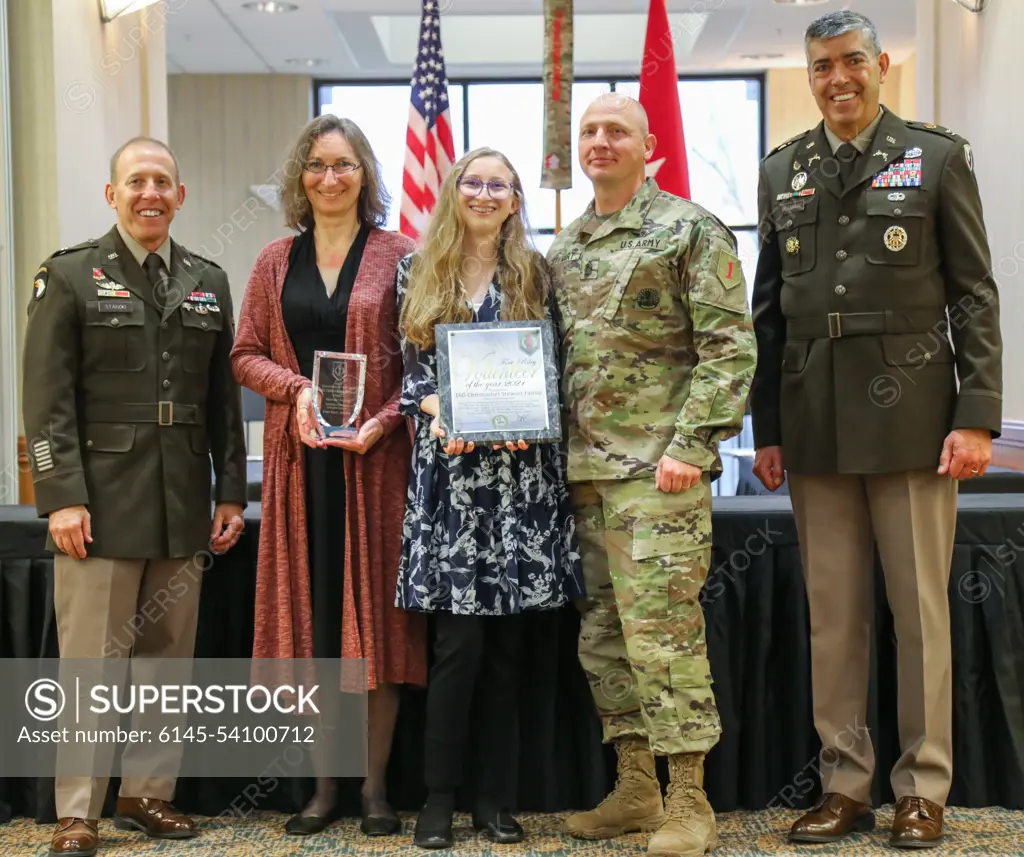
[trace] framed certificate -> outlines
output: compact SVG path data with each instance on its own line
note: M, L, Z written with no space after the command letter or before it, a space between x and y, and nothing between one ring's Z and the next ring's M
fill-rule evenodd
M493 322L440 325L436 327L437 358L441 424L450 438L460 437L479 443L489 443L522 440L537 442L562 440L555 341L551 323L545 320L525 322Z

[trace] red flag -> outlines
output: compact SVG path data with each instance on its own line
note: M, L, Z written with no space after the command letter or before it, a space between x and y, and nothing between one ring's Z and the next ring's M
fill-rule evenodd
M436 0L423 0L419 41L411 84L411 95L400 219L400 232L417 240L423 231L437 199L440 188L455 159L444 57L440 37L440 10Z
M647 176L655 178L661 190L689 199L690 191L685 140L678 94L678 77L673 42L667 15L666 0L651 0L640 81L639 101L648 112L650 131L657 139L655 151L647 166Z

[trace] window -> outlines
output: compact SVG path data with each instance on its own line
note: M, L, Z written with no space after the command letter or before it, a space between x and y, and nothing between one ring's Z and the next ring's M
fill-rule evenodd
M543 84L539 81L450 80L448 89L456 157L475 147L488 146L502 151L514 165L524 186L526 211L537 249L546 253L558 225L563 227L582 213L592 198L592 189L575 156L579 122L586 107L596 97L613 89L638 97L639 81L585 80L574 81L572 108L573 162L572 187L560 193L561 219L556 223L556 191L539 188L543 140ZM757 77L680 79L679 88L693 200L716 215L736 232L740 256L748 283L752 283L757 260L757 169L763 153L763 78ZM384 184L393 199L387 228L398 229L409 104L408 82L375 84L357 83L320 84L316 92L318 115L329 111L352 119L363 129L382 165Z
M350 84L320 87L318 91L319 107L317 115L330 113L353 120L366 136L381 166L383 183L391 197L387 229L398 231L409 107L409 84L400 84ZM463 154L463 91L461 87L449 87L449 94L456 158Z

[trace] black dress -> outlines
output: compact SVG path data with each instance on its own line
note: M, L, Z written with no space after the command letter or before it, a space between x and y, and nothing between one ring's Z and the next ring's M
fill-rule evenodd
M312 614L313 658L340 658L345 554L345 492L343 450L336 448L314 449L304 445L304 473ZM281 298L284 325L296 353L300 373L311 380L315 351L345 351L347 311L350 298L370 229L364 226L359 232L345 260L333 295L329 296L317 265L313 230L307 230L294 238Z

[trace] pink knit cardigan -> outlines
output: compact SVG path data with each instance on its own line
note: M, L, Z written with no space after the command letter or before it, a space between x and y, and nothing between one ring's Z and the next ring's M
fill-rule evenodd
M358 427L374 416L381 422L385 434L366 455L344 452L346 499L342 658L365 658L369 689L384 683L426 684L426 628L424 616L405 612L394 606L411 446L407 420L398 410L402 373L402 356L398 347L395 277L397 262L414 248L407 237L377 229L369 235L352 293L347 316L346 351L367 355L367 384ZM294 402L299 392L311 382L299 374L298 361L284 326L280 300L293 238L287 237L268 244L257 259L243 300L231 359L236 380L266 398L261 525L257 569L254 658L311 658L313 651L303 462L304 446L298 436Z

